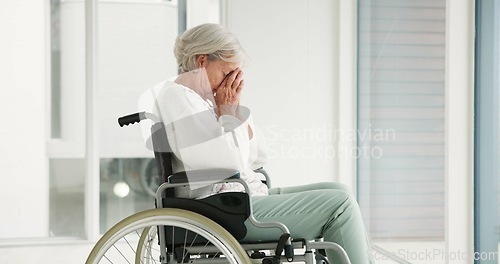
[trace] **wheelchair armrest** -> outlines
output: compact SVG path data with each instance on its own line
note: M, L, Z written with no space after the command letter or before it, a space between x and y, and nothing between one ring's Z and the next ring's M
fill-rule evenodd
M262 182L267 185L268 188L271 188L271 179L266 171L263 167L262 167L259 168L254 170L254 172L262 174L265 178L266 179L262 181Z
M230 169L202 169L204 170L199 170L183 171L175 173L168 177L168 182L173 184L182 183L207 182L214 181L221 181L227 179L239 179L240 175L239 171Z

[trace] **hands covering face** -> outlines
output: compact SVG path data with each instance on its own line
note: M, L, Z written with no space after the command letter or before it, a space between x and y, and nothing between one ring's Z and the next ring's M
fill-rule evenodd
M236 112L239 105L241 92L244 86L243 72L240 68L236 68L236 69L229 73L217 89L214 96L218 114L219 116L224 115L236 115Z

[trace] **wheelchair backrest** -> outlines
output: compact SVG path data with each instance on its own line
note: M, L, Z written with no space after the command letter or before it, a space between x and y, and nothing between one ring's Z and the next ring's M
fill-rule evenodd
M154 154L158 170L158 176L160 180L160 184L164 183L168 181L168 177L173 174L172 163L173 154L171 151L168 140L165 127L163 122L158 122L151 127L152 137L151 136ZM174 197L174 189L170 188L166 190L166 197Z

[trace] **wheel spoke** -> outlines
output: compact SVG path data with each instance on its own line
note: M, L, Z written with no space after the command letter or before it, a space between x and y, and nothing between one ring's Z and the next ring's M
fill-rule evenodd
M109 261L109 262L113 264L114 263L110 260L109 259L105 254L104 257L104 258Z
M147 248L147 252L151 260L153 260L154 263L157 263L152 253L154 249L155 252L161 252L158 250L153 248L152 244L154 243L154 239L156 236L156 232L155 230L152 236L150 232L148 232L148 238L147 240L148 244Z
M113 246L123 258L124 259L128 262L127 263L131 264L121 251L122 250L119 250L117 246L114 244L113 245Z
M210 243L208 240L204 246L204 247L208 247L206 246ZM200 254L204 251L202 251L198 252L199 255L202 255ZM191 262L193 263L197 262L196 261L196 259Z
M134 254L135 256L136 252L135 250L131 245L129 241L128 241L126 237L124 237L124 241L125 240L127 244L130 248Z
M184 242L183 246L184 246L183 248L185 252L183 252L183 256L181 260L182 261L184 261L184 259L187 255L189 253L186 248L187 242L188 230L185 230L185 235Z

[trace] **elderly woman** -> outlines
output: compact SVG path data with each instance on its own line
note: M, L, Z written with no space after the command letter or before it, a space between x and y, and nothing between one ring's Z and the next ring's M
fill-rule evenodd
M343 185L335 183L324 183L293 187L268 189L258 178L254 170L264 165L266 160L266 152L248 109L239 105L241 93L244 87L244 75L241 67L246 58L245 53L235 36L225 28L216 24L204 24L187 30L176 39L174 51L181 73L174 79L162 82L154 88L155 102L153 112L156 112L167 126L167 135L175 156L173 163L174 171L213 168L224 168L235 169L241 172L241 176L249 185L252 197L254 217L260 221L276 221L284 223L290 230L292 237L297 238L312 239L323 237L325 241L336 242L345 249L353 263L372 263L370 248L356 199ZM235 183L227 183L214 185L187 191L181 195L198 198L225 191L242 191L242 186ZM259 229L248 224L248 233L245 240L271 240L279 237L279 231L271 232L267 229ZM329 258L334 264L338 258L335 252L326 251Z

